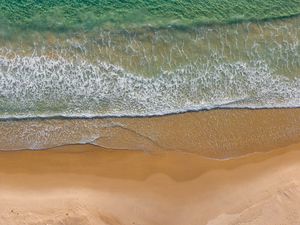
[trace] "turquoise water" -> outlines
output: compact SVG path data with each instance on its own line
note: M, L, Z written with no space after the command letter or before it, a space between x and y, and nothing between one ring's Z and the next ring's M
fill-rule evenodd
M38 30L49 30L90 29L96 27L104 27L108 28L121 27L125 28L149 25L165 27L169 25L181 25L215 23L229 23L248 20L256 20L277 18L293 16L300 13L300 4L299 0L228 0L172 0L168 1L156 0L97 0L50 0L46 1L30 0L0 0L0 24L3 26L9 25Z
M108 30L78 31L63 33L44 32L29 30L20 32L11 39L1 39L0 56L0 115L1 119L14 118L27 118L60 116L69 117L149 116L217 108L287 108L300 106L300 16L288 19L271 21L203 26L197 25L184 29L176 28L137 28Z
M178 138L169 128L176 120L161 117L162 124L152 117L153 124L147 122L149 118L135 119L114 119L110 117L145 117L221 108L291 108L300 107L300 4L299 0L251 0L226 0L120 1L82 1L68 0L58 1L0 0L0 149L38 149L77 143L90 143L118 149L135 149L150 150L155 145L161 146L165 137L171 141L163 147L169 149L177 149L183 142L189 152L193 148L196 152L205 142L209 148L204 151L221 151L235 148L229 140L238 138L245 140L238 135L249 127L239 122L241 127L227 137L219 138L215 136L216 129L223 131L223 126L235 126L233 122L223 123L223 117L214 118L207 115L209 122L201 119L203 114L186 124L183 118L180 127L187 126ZM260 143L263 135L271 143L284 143L299 136L299 114L290 113L286 121L278 129L276 118L272 118L272 110L262 122L269 121L268 130L257 128L249 138L250 143ZM242 113L233 114L234 121L243 121L239 117ZM51 117L70 117L75 119L59 120ZM240 151L248 144L244 141L236 151ZM105 119L84 119L87 117L105 117ZM191 124L196 126L194 131L190 131ZM164 132L157 129L164 124ZM253 119L250 115L244 118Z
M69 117L148 116L217 108L275 108L300 106L300 16L295 16L299 11L299 1L292 0L280 1L231 1L227 0L185 1L70 1L1 1L0 52L0 118L27 118L60 116Z

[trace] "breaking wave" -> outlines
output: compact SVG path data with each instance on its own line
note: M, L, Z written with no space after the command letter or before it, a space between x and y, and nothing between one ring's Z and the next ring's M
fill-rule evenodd
M296 77L292 78L278 74L265 62L260 60L255 60L248 62L239 61L233 62L211 63L208 59L207 63L191 63L171 71L164 71L160 74L149 78L141 74L133 74L118 66L104 62L90 63L83 61L69 61L63 58L53 59L46 56L32 57L28 56L10 58L0 57L0 119L19 118L52 117L60 116L65 117L98 117L149 116L162 115L190 111L218 108L279 108L300 107L300 79Z

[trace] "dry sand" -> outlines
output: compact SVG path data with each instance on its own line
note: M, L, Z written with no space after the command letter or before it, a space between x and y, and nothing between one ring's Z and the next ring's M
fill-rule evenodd
M0 225L40 224L65 224L74 225L78 224L139 225L200 225L204 224L215 225L239 224L248 225L300 225L300 150L300 144L295 144L271 152L251 155L243 158L225 161L209 160L195 154L175 152L161 152L147 153L135 151L110 151L87 145L68 146L50 150L40 151L0 152Z
M84 136L97 135L94 144L108 147L104 148L88 145L72 145L41 151L14 151L0 152L0 225L44 224L95 225L228 225L300 225L300 150L300 109L275 109L273 110L217 110L160 117L77 120L46 120L4 121L0 123L0 148L9 150L11 146L20 147L37 142L41 139L50 145L68 140L75 142ZM233 158L229 160L219 160L206 158L202 156L222 159Z

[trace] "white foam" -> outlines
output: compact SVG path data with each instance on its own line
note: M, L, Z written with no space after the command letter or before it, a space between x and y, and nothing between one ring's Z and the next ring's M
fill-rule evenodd
M4 119L9 118L48 117L59 116L72 117L119 116L142 116L161 115L196 110L218 108L265 108L288 107L300 107L300 78L288 78L273 72L266 62L259 60L248 62L237 61L230 63L221 63L217 64L209 62L200 64L193 63L172 71L168 71L148 79L141 74L133 74L118 66L102 62L91 64L83 60L79 61L71 61L61 58L55 60L42 56L23 57L17 56L12 59L0 56L0 118Z

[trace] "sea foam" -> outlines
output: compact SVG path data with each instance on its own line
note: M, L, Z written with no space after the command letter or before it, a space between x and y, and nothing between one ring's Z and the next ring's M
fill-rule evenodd
M101 62L97 64L91 64L83 61L77 62L71 62L62 58L54 60L45 56L37 57L17 57L12 59L0 58L0 115L1 119L10 118L42 117L63 116L67 117L136 116L149 116L216 108L261 108L300 107L300 78L290 78L274 73L265 62L261 61L222 63L216 65L209 62L205 64L189 64L173 71L166 71L160 75L148 78L138 74L133 74L118 66Z

